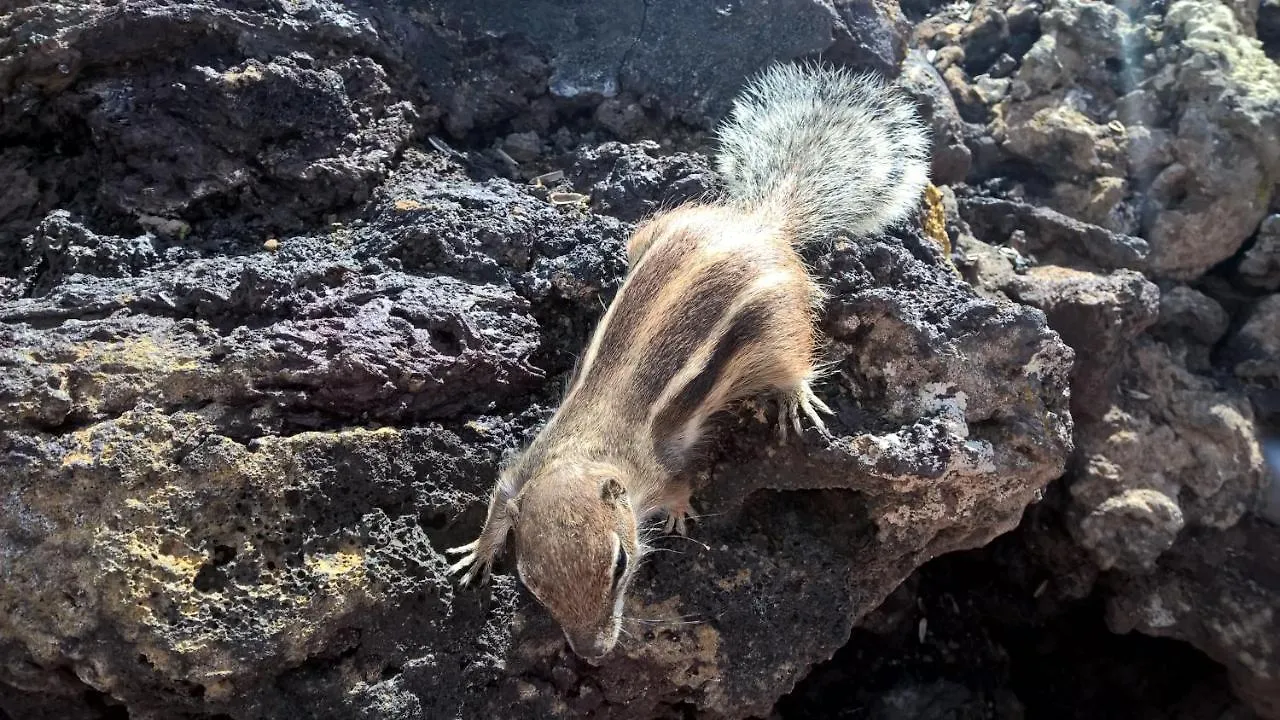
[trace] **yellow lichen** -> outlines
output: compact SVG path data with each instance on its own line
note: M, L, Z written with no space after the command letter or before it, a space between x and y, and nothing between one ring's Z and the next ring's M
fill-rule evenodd
M277 646L281 663L303 662L325 622L299 622L303 619L332 618L359 611L378 591L371 581L364 549L357 544L315 548L302 555L300 571L325 589L317 593L313 583L299 582L293 574L264 571L245 581L237 573L225 573L214 585L197 588L196 579L209 570L214 544L232 539L173 525L202 495L192 483L198 480L171 462L177 446L201 422L194 416L169 416L157 410L142 410L78 431L70 439L67 462L102 461L104 456L115 456L115 464L125 472L126 482L108 487L100 502L112 506L115 522L93 529L88 554L101 562L102 592L120 623L139 638L156 667L173 676L205 685L207 695L234 691L236 680L250 670L229 654L213 613L229 604L254 610L255 629ZM278 497L288 483L279 482L298 457L324 454L330 446L392 446L404 441L396 428L356 428L335 432L308 432L288 437L266 438L257 452L217 435L202 435L206 447L222 443L217 466L201 468L197 487L226 486L217 491L224 496L244 487L262 502L266 514L285 509ZM236 539L235 563L262 564L272 552L249 535ZM146 346L112 349L118 355L166 356Z
M943 259L955 274L959 275L959 270L955 267L951 258L952 246L946 230L945 210L943 203L943 195L940 189L930 183L926 185L923 201L923 230L925 235L941 247Z
M99 365L119 367L142 371L178 371L197 369L197 362L187 354L185 349L173 344L157 342L155 338L148 336L141 336L112 343L92 343L81 349L80 358Z
M61 464L64 468L76 465L92 465L96 459L90 454L76 449L65 454L62 459Z
M237 71L233 70L223 73L222 78L227 85L234 87L252 82L263 80L263 75L259 67L255 65L249 65L245 69Z
M305 566L308 570L332 579L350 575L353 573L362 572L364 559L362 555L351 552L340 552L330 554L321 554L311 555L306 558Z
M181 554L173 554L162 549L165 543L153 534L144 530L129 535L124 547L127 553L134 558L137 565L165 574L172 581L184 584L193 580L204 562L204 557L194 552L185 552Z
M94 450L95 439L94 434L99 425L95 425L73 432L70 436L73 444L63 457L61 464L63 468L79 465L91 465L100 460L100 454Z

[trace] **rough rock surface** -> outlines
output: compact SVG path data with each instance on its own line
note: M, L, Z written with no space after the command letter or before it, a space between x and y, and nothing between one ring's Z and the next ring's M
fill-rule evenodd
M978 91L998 81L969 65L947 68L954 76L952 87L974 88L971 96L989 110L991 133L1002 156L1037 171L1037 196L1056 210L1120 233L1141 235L1152 244L1152 272L1161 277L1190 279L1233 255L1259 226L1280 175L1277 129L1280 125L1280 71L1227 5L1213 0L1179 0L1163 5L1134 3L1127 13L1121 5L1077 0L1052 0L1039 16L1039 36L1020 58L1007 90L993 97ZM953 42L946 33L926 34L921 41L963 49L966 62L973 53L971 28L993 24L977 18L977 12Z
M973 233L991 243L1004 243L1017 252L1035 261L1085 269L1144 269L1147 264L1149 245L1144 239L1110 231L1105 228L1080 221L1051 209L1011 200L978 196L961 198L958 209Z
M591 3L568 15L557 3L443 2L424 9L405 3L304 3L129 0L125 2L20 3L0 21L0 140L0 168L10 180L0 191L0 251L11 256L13 243L53 209L95 209L117 231L132 231L139 222L174 236L216 225L222 236L296 232L362 206L424 120L459 140L508 130L531 135L533 155L558 142L552 131L586 108L597 107L602 124L636 137L647 116L680 118L703 128L719 120L745 77L770 62L824 53L831 58L896 73L908 26L894 3L842 2L836 7L812 0L716 7L682 1Z
M1023 274L1014 276L1001 289L1016 300L1043 310L1053 326L1076 352L1072 383L1072 415L1078 420L1099 418L1110 407L1126 347L1141 333L1157 321L1159 309L1159 289L1138 272L1123 270L1103 275L1049 265L1040 265ZM1108 333L1097 332L1100 327L1108 328Z
M409 161L377 194L365 221L338 235L286 238L275 251L162 264L127 275L94 248L133 247L135 242L94 235L61 215L50 220L68 242L35 242L46 267L108 270L30 279L49 291L6 304L2 440L6 462L4 635L11 640L4 681L53 707L88 687L142 717L180 711L279 716L287 706L338 717L359 709L368 717L432 717L444 713L662 715L680 702L725 716L765 712L808 668L837 650L853 624L919 564L949 550L977 546L1015 525L1025 505L1062 470L1071 439L1065 392L1071 355L1034 310L978 299L946 270L932 245L915 233L847 246L815 260L839 297L826 319L859 392L848 399L830 387L842 441L772 446L772 430L752 415L741 416L708 472L697 539L650 563L630 614L648 618L699 617L695 625L658 625L627 643L616 662L592 671L565 655L559 634L505 575L484 592L457 591L445 577L441 547L472 531L478 509L500 458L539 417L523 410L528 398L551 398L599 299L621 274L622 223L576 210L559 210L501 179L481 186ZM761 642L786 617L791 643ZM529 363L539 352L557 372L545 379ZM69 667L79 682L46 677L54 667Z
M911 50L904 61L900 80L930 119L932 133L931 144L931 178L936 185L947 185L964 180L968 174L972 163L972 152L964 143L967 128L954 99L948 89L945 81L936 68L926 60L925 55L920 50Z
M1053 717L1064 706L1089 716L1277 719L1275 623L1277 485L1267 489L1263 449L1280 437L1275 312L1278 91L1273 3L998 0L953 3L802 0L769 3L607 2L567 10L561 3L122 2L10 3L0 20L0 713L16 718L531 717ZM566 653L561 635L503 567L489 588L463 591L445 577L440 549L469 539L500 462L546 420L584 339L623 274L622 244L633 223L666 206L718 192L701 144L746 75L767 62L818 55L902 76L933 128L935 198L927 226L813 251L809 259L833 294L822 323L836 371L818 390L836 410L837 440L775 440L765 402L727 414L699 473L693 540L664 539L637 581L626 637L612 663L590 668Z
M1092 553L1101 569L1118 568L1134 572L1149 570L1164 551L1171 547L1183 528L1199 526L1222 529L1233 527L1257 502L1266 477L1247 399L1218 389L1212 381L1187 371L1163 344L1142 340L1133 344L1124 363L1127 375L1122 381L1120 398L1098 422L1080 430L1077 477L1070 484L1076 530L1080 544Z
M1274 560L1276 490L1263 463L1263 448L1275 446L1280 405L1275 378L1274 233L1276 162L1280 72L1274 62L1273 3L1099 3L1054 0L1046 3L980 2L931 7L913 34L959 105L973 162L966 187L957 185L947 224L957 247L957 265L984 294L1012 296L1044 308L1051 324L1077 352L1072 384L1076 450L1057 501L1041 508L1054 522L1022 526L1024 564L1048 576L1036 593L1059 603L1106 602L1114 628L1186 640L1224 664L1237 691L1261 717L1277 717L1276 648L1255 636L1274 632L1270 617L1277 605ZM1047 618L1044 608L1028 611L1034 625ZM969 689L987 686L987 678L964 681ZM1025 699L1038 691L1021 684L1017 697Z
M1182 252L1207 254L1175 271L1168 238L1152 231L1155 214L1142 214L1144 185L1175 159L1176 135L1233 133L1235 146L1216 140L1215 149L1249 154L1243 165L1224 160L1222 177L1250 182L1250 162L1270 163L1249 125L1184 113L1173 126L1170 114L1194 98L1143 107L1177 88L1178 77L1154 90L1169 53L1151 57L1149 96L1120 92L1112 81L1125 60L1089 43L1114 42L1127 49L1148 47L1136 40L1178 17L1184 28L1205 20L1176 3L1166 11L1140 6L1141 28L1106 4L1049 3L1037 39L1013 76L1031 86L1015 85L985 121L996 144L970 134L974 163L966 186L953 189L947 225L955 240L957 265L984 294L1011 297L1044 309L1051 324L1077 353L1071 381L1076 447L1060 500L1052 505L1062 529L1051 542L1037 529L1026 534L1031 561L1054 576L1049 586L1062 602L1128 602L1124 589L1177 583L1171 558L1194 558L1241 522L1262 536L1278 529L1252 517L1275 518L1275 495L1263 458L1262 443L1276 434L1275 355L1269 289L1272 226L1236 222L1266 211L1274 175L1262 179L1255 197L1205 183L1192 192L1236 194L1221 201L1249 203L1213 229L1184 239ZM1226 662L1230 678L1255 713L1274 718L1273 646L1254 647L1244 636L1198 632L1190 619L1149 631L1191 642L1216 659L1259 653L1257 662ZM976 4L967 18L951 5L917 28L917 40L934 48L933 65L972 85L961 65L971 49L972 25L981 21ZM1264 580L1260 589L1226 584L1196 595L1192 606L1203 622L1231 626L1241 608L1276 602L1274 585ZM1238 546L1233 572L1267 578L1269 559L1253 554L1269 541ZM1253 100L1234 106L1243 114L1262 112L1273 67L1263 66L1252 77ZM1128 188L1101 214L1071 200L1072 194L1104 201L1114 187ZM1235 77L1257 57L1246 52L1210 67ZM1129 144L1112 147L1107 124L1118 117ZM1124 118L1140 116L1139 110L1161 110L1146 131ZM1210 201L1197 197L1178 211L1213 214ZM1201 38L1237 26L1233 16L1200 33ZM1131 620L1112 627L1147 632L1150 624ZM1181 43L1180 36L1166 32L1150 36L1163 43ZM1214 87L1232 94L1242 89L1222 79ZM1009 23L1019 6L1000 4ZM1236 36L1225 43L1248 48L1249 40ZM1235 254L1211 275L1204 271ZM1050 52L1058 40L1075 44Z
M1020 528L981 549L944 556L926 565L856 628L851 639L832 662L820 667L779 704L781 718L877 717L886 720L1015 720L1025 718L1158 717L1192 720L1255 720L1257 716L1234 697L1223 667L1183 642L1133 632L1116 635L1102 622L1105 606L1098 598L1064 599L1068 566L1044 567L1027 548L1042 549L1059 537L1053 491L1046 500L1030 508Z
M1280 593L1280 535L1262 520L1245 520L1225 532L1194 532L1160 561L1160 571L1150 575L1126 576L1118 582L1108 608L1108 623L1118 632L1137 630L1152 635L1185 638L1227 667L1236 690L1262 718L1280 717L1280 651L1280 620L1277 616L1276 596Z
M1280 338L1280 294L1264 297L1241 313L1244 321L1235 334L1226 343L1220 354L1224 363L1245 386L1258 414L1270 426L1273 435L1280 422Z
M1234 363L1233 371L1242 380L1270 388L1280 388L1280 295L1270 295L1259 301L1249 314L1244 324L1229 343L1228 351Z
M1241 284L1253 289L1268 291L1280 290L1280 215L1270 215L1260 226L1255 243L1244 255L1239 264L1238 273Z
M811 436L778 445L762 407L731 414L703 469L696 542L668 540L637 582L629 635L612 663L593 669L567 654L560 632L505 572L484 590L461 590L446 576L443 549L473 533L500 461L544 421L584 339L623 274L622 244L633 222L661 207L716 191L702 155L659 153L656 145L586 144L545 188L494 177L489 132L513 162L532 163L562 141L565 118L596 105L595 119L629 133L643 127L625 97L690 121L721 108L753 64L823 50L894 66L903 51L882 30L901 25L893 5L794 3L725 14L686 7L603 6L571 25L549 7L537 23L517 25L508 5L402 6L231 4L26 5L7 17L4 116L19 147L4 162L20 169L5 196L5 298L0 306L0 559L0 707L16 717L90 717L117 707L132 717L442 717L762 715L914 569L939 554L980 545L1016 525L1024 509L1063 470L1072 444L1067 385L1072 356L1035 308L975 296L918 228L831 249L811 259L835 295L823 321L844 374L821 390L839 412L834 443ZM85 130L62 154L34 150L71 117ZM585 39L592 25L638 39L599 55ZM592 204L551 204L551 190L586 192ZM714 26L725 47L687 41ZM434 138L438 131L464 141L461 152Z

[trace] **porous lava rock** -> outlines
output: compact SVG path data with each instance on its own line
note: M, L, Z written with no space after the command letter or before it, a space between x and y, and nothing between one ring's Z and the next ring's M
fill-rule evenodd
M560 208L505 180L470 182L438 157L411 157L374 196L365 219L330 235L284 237L276 248L232 256L118 263L119 251L141 243L95 234L63 215L51 216L31 244L27 296L4 304L3 402L6 503L3 516L5 673L6 705L21 716L58 712L90 692L141 717L221 713L232 717L281 716L291 707L318 717L430 717L442 714L661 716L684 704L729 717L762 713L815 663L833 654L855 623L919 564L947 551L979 545L1016 525L1023 509L1063 468L1071 444L1066 376L1073 357L1035 309L977 298L918 229L844 245L812 259L834 296L824 320L852 393L833 380L822 392L837 409L838 439L777 442L763 409L730 414L705 468L694 542L667 541L642 573L629 615L654 621L635 625L613 661L595 670L567 655L561 634L505 573L483 590L459 590L446 576L442 548L472 533L499 462L544 416L583 336L622 273L621 244L628 224L575 208ZM604 185L666 181L653 158L645 172L611 175ZM784 625L788 644L764 641Z
M853 624L930 557L979 545L1016 525L1024 509L1064 469L1072 442L1067 383L1073 355L1034 308L974 294L917 222L893 234L817 250L809 259L833 296L822 317L834 372L820 392L838 410L831 442L813 434L778 442L766 399L726 414L701 466L693 539L663 541L635 585L627 637L608 664L588 667L566 651L563 636L503 566L485 588L458 588L441 550L474 534L500 463L545 421L584 341L624 274L623 243L636 221L680 201L716 195L703 153L669 153L652 143L585 143L566 157L561 178L521 185L547 153L573 149L568 125L586 114L622 135L637 135L665 116L704 126L719 116L748 73L766 62L822 52L894 73L906 27L894 4L794 2L726 11L684 3L599 5L569 24L558 10L501 4L123 3L24 3L5 16L0 108L5 129L0 349L0 707L14 717L266 718L599 717L758 716L846 640Z

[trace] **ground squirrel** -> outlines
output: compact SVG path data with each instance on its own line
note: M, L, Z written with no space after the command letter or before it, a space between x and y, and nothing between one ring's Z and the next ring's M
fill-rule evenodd
M810 390L815 374L815 310L824 298L796 249L844 233L856 236L879 232L909 216L927 184L929 147L926 131L909 99L879 77L810 63L771 66L748 85L719 129L717 168L727 184L724 200L689 204L657 215L638 228L627 244L629 272L578 362L560 407L530 445L502 473L492 493L484 527L475 541L447 552L465 555L450 572L467 571L462 583L485 577L511 532L518 577L562 628L573 652L591 661L606 655L617 642L627 587L646 548L642 536L652 518L665 514L665 532L684 532L691 487L681 475L711 416L736 401L771 391L780 398L779 430L785 439L788 424L799 433L802 414L825 435L821 413L832 413Z

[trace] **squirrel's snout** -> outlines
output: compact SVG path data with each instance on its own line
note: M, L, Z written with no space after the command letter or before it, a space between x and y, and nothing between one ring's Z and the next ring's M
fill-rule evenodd
M616 635L607 628L596 632L576 633L566 633L566 637L571 650L585 661L594 665L599 663L613 648Z

